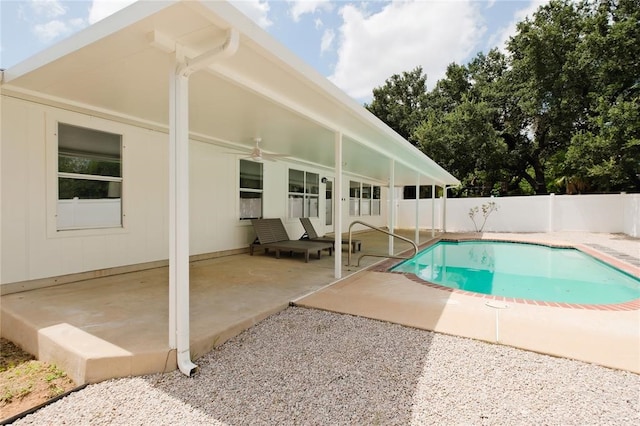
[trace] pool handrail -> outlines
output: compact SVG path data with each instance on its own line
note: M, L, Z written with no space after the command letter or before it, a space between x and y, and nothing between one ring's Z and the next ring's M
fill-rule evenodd
M402 240L411 244L414 251L412 255L407 257L391 255L383 255L375 253L370 253L364 252L358 257L356 266L359 267L360 265L360 261L362 258L367 256L372 257L377 257L399 259L409 259L415 256L418 252L418 248L417 244L413 241L409 239L404 237L388 231L384 229L367 223L359 220L351 222L349 226L349 231L348 235L349 247L351 247L352 239L352 228L355 224L359 224L367 227L371 229L388 235L398 239ZM351 266L351 250L349 250L348 255L347 266Z

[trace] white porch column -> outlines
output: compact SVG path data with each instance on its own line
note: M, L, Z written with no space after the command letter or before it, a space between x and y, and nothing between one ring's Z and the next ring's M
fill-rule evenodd
M419 217L420 211L420 177L418 174L416 182L416 193L415 216L415 230L414 241L419 247L420 243L420 238L419 234L420 228L420 221L419 223L420 215Z
M339 280L342 276L342 236L343 226L342 222L343 216L343 181L342 136L342 132L336 132L334 140L335 175L334 196L335 200L334 219L334 231L335 237L334 248L334 277ZM350 246L347 250L351 250Z
M392 158L390 161L389 192L389 207L388 224L389 232L392 233L394 232L396 217L396 211L395 204L396 206L395 187L395 162ZM388 239L388 254L393 256L394 252L394 238L390 235Z
M447 191L447 186L446 183L443 187L443 206L442 225L442 232L446 232L446 211Z
M432 217L431 224L431 238L435 237L435 188L436 188L435 184L432 184L431 189L432 194L431 207L432 207L431 212L431 219Z

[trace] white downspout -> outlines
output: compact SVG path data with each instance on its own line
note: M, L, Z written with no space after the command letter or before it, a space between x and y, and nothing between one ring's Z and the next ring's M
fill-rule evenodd
M177 364L180 371L190 377L198 367L191 361L190 349L189 272L189 115L188 107L189 99L189 78L191 74L208 66L216 60L233 55L239 46L239 32L232 28L224 43L193 59L184 58L181 46L176 46L176 67L171 76L170 93L170 183L170 241L169 276L169 344L171 349L177 349Z

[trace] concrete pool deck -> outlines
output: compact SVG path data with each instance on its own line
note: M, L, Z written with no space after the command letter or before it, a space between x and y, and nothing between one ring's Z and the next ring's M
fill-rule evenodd
M357 274L296 301L296 305L361 316L449 334L503 344L546 354L580 360L614 368L640 373L640 299L619 305L562 306L543 303L530 303L488 296L480 296L469 293L426 284L403 274L385 272L390 262L386 261L374 268ZM577 246L640 278L640 268L634 264L640 263L640 241L624 236L578 233L530 234L492 234L483 235L461 234L444 234L445 238L457 239L478 238L544 243L554 245Z

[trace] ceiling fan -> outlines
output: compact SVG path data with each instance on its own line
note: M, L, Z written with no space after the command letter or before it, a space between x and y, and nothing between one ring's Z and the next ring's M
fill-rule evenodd
M260 162L264 160L274 161L278 158L284 158L289 157L284 154L268 153L262 150L260 146L261 138L254 138L255 145L250 154L247 158L257 162Z

